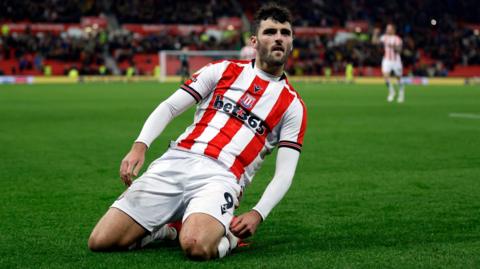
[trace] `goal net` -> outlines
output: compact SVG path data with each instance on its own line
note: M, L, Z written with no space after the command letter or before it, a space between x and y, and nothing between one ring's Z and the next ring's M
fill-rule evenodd
M159 76L159 80L162 82L166 81L167 77L176 76L189 76L204 66L214 61L225 59L238 59L240 55L240 51L232 50L219 50L197 51L175 50L163 50L159 52L159 65L160 69Z

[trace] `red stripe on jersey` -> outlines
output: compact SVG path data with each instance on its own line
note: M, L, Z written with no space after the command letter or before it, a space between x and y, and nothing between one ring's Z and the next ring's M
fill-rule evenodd
M178 146L188 149L192 147L195 142L195 139L201 135L208 125L208 124L212 119L217 111L214 107L215 98L212 98L205 112L200 120L196 125L192 132L184 139L178 143ZM226 69L223 73L220 80L217 84L216 88L213 92L213 96L218 95L222 95L228 90L238 77L242 71L243 67L236 64L229 64Z
M394 60L394 39L392 36L389 40L390 48L389 46L390 50L389 48L390 56L390 60Z
M390 60L391 60L391 50L389 42L389 39L387 39L387 43L386 54L386 58Z
M299 134L297 138L297 143L301 145L303 145L303 141L304 135L306 129L307 121L307 115L306 106L305 104L298 94L294 89L287 79L287 84L290 88L290 90L295 92L302 106L302 112L303 110L302 117L302 121Z
M385 36L384 39L383 44L384 42L384 58L389 59L389 40L388 36Z
M254 137L252 139L242 152L237 156L233 164L230 168L233 174L239 179L244 172L246 167L255 160L255 159L261 151L265 144L265 140L269 132L266 132L262 135L257 135ZM287 88L283 88L282 92L276 102L271 111L267 117L265 121L268 130L271 130L277 125L295 97L295 96L290 93Z
M387 39L387 59L392 60L393 60L393 55L392 57L393 52L392 45L392 38L389 36Z
M219 155L222 150L231 140L235 135L241 128L243 126L244 122L235 116L231 115L227 122L225 124L220 130L218 134L209 142L203 154L205 154L214 158L218 158ZM265 90L268 86L269 82L261 79L257 75L252 82L248 89L237 102L237 106L239 106L250 112L253 108L258 102ZM246 101L244 100L249 99Z
M302 107L303 113L302 121L300 131L297 139L297 143L301 145L303 145L304 134L305 134L307 122L307 114L306 107L303 101L304 100L299 99L301 103Z
M220 63L226 60L217 60L210 63L194 73L191 77L184 82L185 85L189 86L191 83L196 81L197 77L201 74L203 69L205 68L215 64Z

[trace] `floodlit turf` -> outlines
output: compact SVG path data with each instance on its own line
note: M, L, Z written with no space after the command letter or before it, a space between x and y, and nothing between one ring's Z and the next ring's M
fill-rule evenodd
M387 103L384 85L371 86L295 83L308 107L309 123L301 159L293 185L287 195L261 226L249 246L220 261L197 263L186 260L177 245L162 244L139 251L124 253L92 253L87 248L87 239L93 226L124 188L117 176L119 163L138 134L143 122L156 105L175 89L175 84L105 84L0 86L0 268L281 268L480 268L480 119L448 116L452 113L480 114L480 87L408 86L405 104ZM275 156L270 156L246 193L239 212L243 212L254 206L273 173ZM163 153L169 140L176 138L192 120L191 109L173 122L148 152L148 162Z

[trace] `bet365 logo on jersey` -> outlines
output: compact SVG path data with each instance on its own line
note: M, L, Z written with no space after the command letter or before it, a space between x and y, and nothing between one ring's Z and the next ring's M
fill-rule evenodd
M246 125L253 129L257 133L261 135L265 133L267 127L265 123L259 118L245 108L238 104L220 95L216 95L215 98L214 107L218 110L222 110L227 113L239 119ZM254 101L248 100L243 100L241 101L248 104Z

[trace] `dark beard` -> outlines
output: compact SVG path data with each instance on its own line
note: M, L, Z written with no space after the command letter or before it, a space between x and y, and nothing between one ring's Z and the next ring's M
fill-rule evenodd
M272 57L266 57L268 58L264 61L269 65L271 66L275 66L277 67L281 66L285 64L285 60L283 59L286 57L283 57L279 60L277 60Z
M277 67L281 66L285 64L288 58L288 54L286 52L280 59L276 59L270 54L269 56L268 51L269 50L265 47L262 47L260 50L260 56L262 60L270 66L274 66Z

